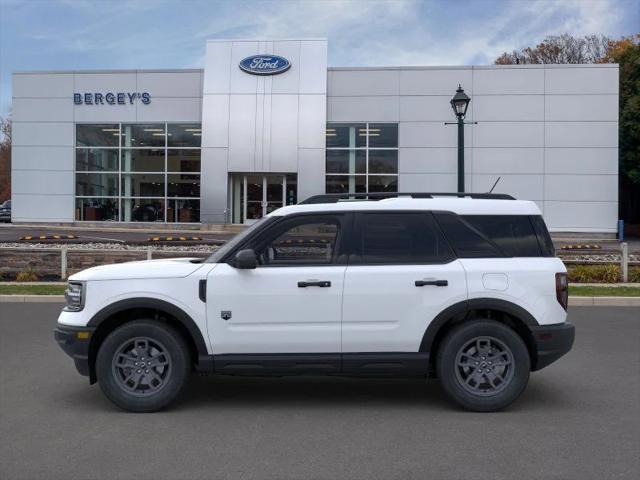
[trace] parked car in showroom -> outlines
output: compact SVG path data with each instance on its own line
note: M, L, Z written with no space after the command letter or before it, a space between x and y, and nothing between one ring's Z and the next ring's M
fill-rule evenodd
M0 222L11 222L11 200L7 200L1 204L0 205Z
M121 409L140 412L160 410L176 398L191 372L233 375L326 375L437 378L448 396L460 406L473 411L493 411L507 407L523 393L531 372L542 369L569 351L574 341L574 326L566 320L568 289L565 265L555 255L554 247L536 203L493 194L359 194L353 195L324 195L274 211L225 244L206 259L157 260L93 267L70 277L66 294L67 304L58 319L54 338L73 359L79 372L100 385L105 395Z

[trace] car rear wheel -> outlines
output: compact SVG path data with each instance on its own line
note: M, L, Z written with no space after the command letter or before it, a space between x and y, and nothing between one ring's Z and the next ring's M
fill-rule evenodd
M517 333L508 327L496 321L480 319L465 322L448 333L439 348L436 363L437 373L442 386L448 396L465 409L482 412L499 410L507 407L517 399L527 385L530 371L530 359L526 345Z
M115 404L122 409L135 412L150 412L159 410L170 404L182 390L190 371L190 359L187 345L179 333L169 325L150 320L136 320L120 327L109 334L100 347L96 361L96 369L97 379L105 395Z

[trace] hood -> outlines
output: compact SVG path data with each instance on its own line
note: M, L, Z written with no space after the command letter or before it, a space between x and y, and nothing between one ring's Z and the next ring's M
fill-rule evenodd
M107 280L144 279L165 278L182 278L191 274L203 266L203 263L191 263L199 258L176 258L174 259L165 259L142 261L137 261L115 264L93 267L77 273L68 278L69 280L84 281Z

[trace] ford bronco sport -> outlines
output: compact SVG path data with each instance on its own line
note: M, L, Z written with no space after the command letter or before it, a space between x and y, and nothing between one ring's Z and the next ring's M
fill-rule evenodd
M79 372L100 385L105 395L120 408L138 412L161 410L177 397L191 372L233 375L340 375L344 376L437 377L447 395L460 406L473 411L494 411L512 404L525 389L531 371L540 370L571 350L575 329L566 319L568 288L566 270L556 253L536 203L493 194L341 194L316 196L298 205L281 208L246 229L207 258L141 261L90 268L70 277L64 307L55 330L56 341L72 357Z

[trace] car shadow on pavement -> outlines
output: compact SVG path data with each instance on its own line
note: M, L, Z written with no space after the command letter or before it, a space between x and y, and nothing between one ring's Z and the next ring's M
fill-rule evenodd
M236 408L284 407L313 408L317 407L336 406L342 408L355 407L359 408L393 406L425 408L435 411L461 411L458 407L446 397L436 379L372 379L333 377L301 377L268 378L254 377L193 377L173 408L184 409L212 406L218 408L228 406ZM563 390L555 387L542 379L538 380L532 377L528 387L517 402L507 410L514 411L525 409L534 411L539 409L572 407L571 397Z
M194 375L189 381L185 389L167 411L182 412L212 408L219 409L230 408L236 412L240 409L283 408L312 409L330 407L348 408L355 407L359 409L387 407L420 408L435 412L458 412L463 411L446 397L435 379L387 379L301 376L297 377L254 377L200 376ZM571 409L574 405L566 391L550 382L533 377L523 395L506 411L513 412L522 411L535 412L541 410L564 408ZM122 412L107 400L96 383L90 388L83 382L78 382L77 388L69 386L53 399L59 407L73 409L77 412Z

